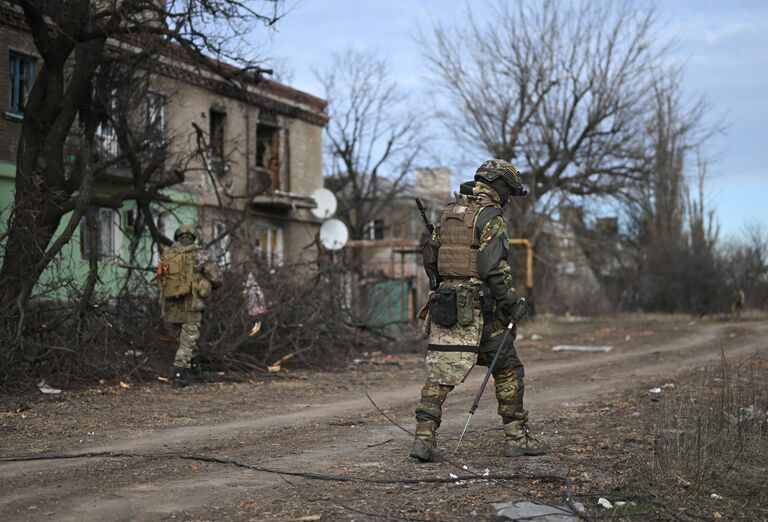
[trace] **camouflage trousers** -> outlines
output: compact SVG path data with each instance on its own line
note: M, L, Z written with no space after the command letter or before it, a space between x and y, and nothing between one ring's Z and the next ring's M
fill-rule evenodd
M526 415L523 405L524 389L524 369L522 363L518 357L514 345L510 343L504 350L496 364L493 373L498 410L504 424L517 420L523 419ZM428 377L421 391L421 397L415 413L417 422L433 421L440 425L442 414L442 406L449 392L456 386L440 384ZM482 342L478 356L477 364L486 367L491 363L500 339L498 336Z
M198 321L193 321L172 325L178 334L178 348L175 355L174 363L174 367L187 368L191 368L191 362L197 352L197 342L200 336L200 327L201 323Z

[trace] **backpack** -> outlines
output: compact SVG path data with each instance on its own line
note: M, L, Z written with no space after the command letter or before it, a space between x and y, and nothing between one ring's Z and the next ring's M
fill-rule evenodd
M171 250L167 250L162 256L158 265L157 272L157 277L160 289L160 294L163 299L184 297L193 293L195 277L194 271L195 257L195 251L179 252Z

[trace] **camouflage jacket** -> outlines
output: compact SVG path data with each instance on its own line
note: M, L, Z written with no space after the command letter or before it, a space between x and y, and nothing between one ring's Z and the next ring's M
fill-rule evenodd
M509 249L507 226L502 216L499 196L492 188L481 182L477 182L474 188L474 195L480 202L488 205L479 215L476 221L475 233L479 241L478 255L477 259L479 278L470 278L465 281L470 284L480 286L485 285L489 289L495 305L493 315L484 317L483 338L485 339L501 332L507 325L509 318L506 312L519 298L518 291L514 288L512 271L508 261ZM438 262L440 246L439 228L436 227L431 239L426 243L422 253L424 267L430 280L435 276L439 281ZM440 285L452 285L456 282L444 282Z
M205 308L205 300L194 292L179 298L161 300L163 318L168 322L175 323L196 322L202 320L202 313ZM195 257L194 271L210 283L212 288L217 288L221 285L223 278L220 268L204 249L196 245L185 245L175 242L168 248L172 251L184 253L193 253Z

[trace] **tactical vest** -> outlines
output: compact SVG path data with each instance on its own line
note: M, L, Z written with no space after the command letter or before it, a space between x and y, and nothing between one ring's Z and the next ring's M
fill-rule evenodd
M439 223L440 229L439 237L440 243L438 254L438 271L441 277L465 278L479 277L477 261L479 242L479 238L475 232L478 217L485 207L496 206L486 198L470 197L458 193L456 200L448 205L441 215Z

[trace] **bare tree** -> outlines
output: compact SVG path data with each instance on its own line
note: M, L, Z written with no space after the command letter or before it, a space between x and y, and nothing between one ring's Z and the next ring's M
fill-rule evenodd
M368 223L383 211L405 188L415 163L424 149L425 139L421 116L409 106L395 83L390 79L387 62L372 53L348 49L342 54L335 55L328 68L315 73L324 86L330 120L327 130L326 184L339 198L339 215L348 224L352 239L363 239Z
M453 134L462 153L477 152L513 162L531 188L531 195L513 221L520 230L532 235L536 227L526 215L530 205L539 205L547 198L574 195L612 196L623 193L628 181L638 178L637 156L652 69L658 64L661 50L654 43L654 12L617 2L601 2L544 0L540 2L498 2L487 20L478 20L469 9L463 27L450 29L438 23L419 40L431 72L430 81L443 100L437 116Z
M637 303L646 308L667 311L686 311L703 314L718 310L718 301L723 298L722 285L718 280L720 262L717 246L718 231L713 211L707 208L704 190L709 159L701 153L707 141L718 128L705 125L703 119L708 107L703 99L688 100L684 95L681 86L682 71L665 69L662 74L656 74L650 90L647 113L638 160L641 176L631 184L624 198L630 225L629 248L634 258L634 271L628 272L630 286L636 286Z
M92 205L115 207L127 200L137 200L144 211L148 202L157 199L161 189L184 179L179 175L168 172L162 164L150 160L145 147L141 147L142 165L133 164L134 185L131 189L105 199L94 193L92 184L118 159L110 158L87 169L69 167L65 160L69 144L79 139L92 143L94 126L99 118L78 120L84 102L93 91L93 80L106 61L113 63L147 64L167 59L168 53L186 60L199 70L204 69L234 81L238 75L252 75L263 71L242 53L242 38L257 20L269 25L279 20L281 0L267 0L262 3L263 13L235 0L105 2L93 0L74 0L63 2L24 0L10 3L10 12L29 28L43 63L26 104L17 157L14 201L0 276L0 315L17 316L24 309L41 274L71 237L87 208ZM154 236L160 240L151 219L145 219ZM80 157L93 147L79 147L75 151ZM237 63L240 67L224 66L224 61ZM82 157L74 165L82 165Z
M703 165L706 160L697 153L713 131L703 125L703 117L708 107L702 98L691 103L684 98L681 86L682 72L678 70L666 70L656 76L650 88L645 121L638 156L640 176L629 185L624 197L627 202L631 224L638 241L649 244L658 244L662 248L680 243L683 239L686 214L686 201L688 194L688 183L685 170L693 164Z

